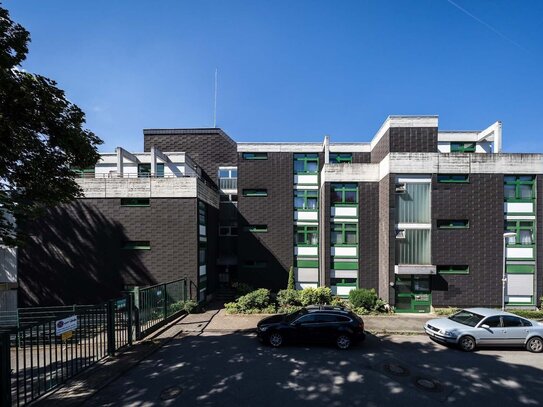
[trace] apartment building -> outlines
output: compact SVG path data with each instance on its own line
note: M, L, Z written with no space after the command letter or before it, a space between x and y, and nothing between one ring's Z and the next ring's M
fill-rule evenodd
M297 288L329 286L336 295L345 296L355 287L374 288L400 312L428 312L432 306L500 306L502 299L502 273L505 266L506 303L510 306L535 307L543 293L539 260L543 240L538 227L543 203L538 199L543 170L543 154L508 154L502 152L502 130L499 121L481 131L441 131L436 116L389 116L369 142L334 143L327 137L319 143L237 143L220 129L144 129L144 153L130 153L119 147L113 154L104 154L95 167L81 171L79 182L86 196L75 203L51 210L44 219L31 226L34 242L21 250L18 257L21 304L70 303L79 298L70 287L79 281L84 285L84 299L138 286L185 276L192 282L195 297L203 301L219 289L237 281L278 290L286 287L289 267L294 267ZM504 239L504 232L516 234Z

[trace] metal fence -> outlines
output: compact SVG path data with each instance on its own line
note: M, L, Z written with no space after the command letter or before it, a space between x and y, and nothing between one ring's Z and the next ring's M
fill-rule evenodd
M162 325L168 320L184 312L183 303L189 299L187 295L188 288L186 279L180 279L168 283L160 284L139 289L135 293L136 298L135 307L137 311L136 337L140 339L152 332Z
M72 331L72 336L63 339L56 334L57 317L45 318L38 322L27 324L0 332L0 406L25 405L35 400L108 355L112 355L123 348L131 345L133 328L132 324L133 302L131 295L99 305L74 308L70 316L77 315L77 328Z

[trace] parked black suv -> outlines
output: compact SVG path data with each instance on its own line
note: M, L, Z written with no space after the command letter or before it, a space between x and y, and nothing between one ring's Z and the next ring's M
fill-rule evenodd
M260 321L257 325L257 335L260 340L277 348L287 342L300 342L307 343L311 342L330 343L335 343L338 348L343 349L349 348L353 342L365 340L364 323L359 316L350 311L340 307L324 306L309 306L293 313L270 316Z

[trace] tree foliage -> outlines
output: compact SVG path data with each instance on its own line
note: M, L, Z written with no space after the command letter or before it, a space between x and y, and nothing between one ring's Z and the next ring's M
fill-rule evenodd
M12 21L7 10L0 6L0 240L5 244L15 244L22 236L19 227L16 231L13 223L6 214L12 214L17 223L21 223L40 214L43 208L70 201L80 195L81 191L70 168L75 167L83 168L93 166L98 160L97 146L102 142L95 134L83 128L85 116L80 108L66 99L64 92L56 86L56 82L43 76L26 72L20 66L27 56L30 39L29 32L20 25Z

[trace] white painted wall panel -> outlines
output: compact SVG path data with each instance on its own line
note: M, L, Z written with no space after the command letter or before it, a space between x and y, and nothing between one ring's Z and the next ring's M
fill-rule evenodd
M295 268L295 280L297 281L314 282L318 282L318 268Z
M296 288L297 290L301 290L305 288L316 288L318 287L318 283L306 282L299 282L301 283L296 283Z
M358 270L331 270L331 278L358 278Z
M534 293L534 274L507 274L507 295L512 296L532 296Z
M450 153L450 142L438 142L438 151L441 153Z
M357 256L357 247L332 247L331 250L331 255L334 256Z
M318 183L318 175L314 174L316 175L295 175L294 178L294 184L308 184L317 185Z
M318 247L300 247L296 246L295 249L295 255L306 256L318 256Z
M507 303L525 303L530 304L532 301L532 297L530 296L507 296L506 299Z
M358 212L357 207L331 207L331 216L334 217L356 217L358 216Z
M533 203L527 203L517 202L519 203L511 202L506 202L504 205L504 210L507 214L507 212L518 213L533 213L534 211L534 207Z
M331 289L333 295L344 296L348 296L351 290L355 289L357 287L345 286L332 286Z
M296 220L303 221L317 221L318 219L318 212L316 211L295 211L294 215L294 219Z
M506 249L506 253L507 259L515 259L533 258L534 253L533 252L533 248L522 248L510 247Z

